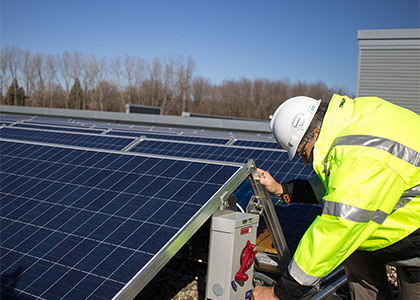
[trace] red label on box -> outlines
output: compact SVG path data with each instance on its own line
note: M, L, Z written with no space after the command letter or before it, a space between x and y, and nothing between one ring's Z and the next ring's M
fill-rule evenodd
M248 227L241 228L241 235L247 234L252 232L252 226L246 226Z

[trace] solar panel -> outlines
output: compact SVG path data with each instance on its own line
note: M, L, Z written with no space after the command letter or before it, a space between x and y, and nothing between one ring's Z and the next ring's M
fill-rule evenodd
M0 134L3 139L16 139L26 141L48 143L60 144L64 145L84 147L105 149L114 150L122 150L136 140L133 138L127 137L127 138L98 135L75 133L69 133L44 130L37 130L8 127L0 128Z
M109 299L121 296L131 300L154 273L157 267L148 268L152 263L162 266L186 241L215 210L220 204L214 199L245 169L239 165L174 159L166 157L149 157L118 152L98 151L6 141L1 141L1 246L2 294L17 298L34 297L42 299Z
M195 159L205 159L219 161L225 161L241 163L246 163L249 159L253 159L258 167L268 171L272 174L275 179L283 181L287 181L296 178L296 176L310 177L314 174L312 168L303 164L297 156L292 162L288 161L287 153L283 150L269 149L262 149L245 147L203 144L195 143L187 143L166 141L154 140L143 140L132 147L129 151L134 152L149 154L165 155Z

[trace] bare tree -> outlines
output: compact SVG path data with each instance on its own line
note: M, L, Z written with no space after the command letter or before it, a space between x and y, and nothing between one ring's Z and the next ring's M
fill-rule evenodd
M158 106L161 99L160 94L162 90L162 71L163 67L161 62L159 58L155 57L153 60L152 65L149 69L149 78L151 86L151 93L150 95L151 99L151 103L149 103L153 106Z
M194 76L195 64L190 56L185 60L180 56L176 59L172 56L162 61L156 56L151 63L127 54L122 61L121 56L111 59L103 58L98 61L95 56L84 56L80 51L71 54L67 52L57 55L24 52L15 46L5 46L1 52L0 93L6 104L19 104L17 94L18 79L23 80L27 93L33 100L30 105L68 108L70 104L76 109L91 109L121 111L125 111L125 103L136 103L144 105L161 106L164 114L178 114L182 111L193 110L200 113L252 118L267 119L283 101L293 96L304 95L325 100L329 100L333 92L347 94L344 88L330 88L324 82L308 83L301 81L292 84L289 79L273 81L262 79L251 80L244 78L237 80L226 80L215 86L207 78ZM70 100L70 90L73 85L75 100ZM4 98L3 92L10 90L15 92ZM24 93L24 89L20 88L19 93Z
M74 83L77 79L83 82L84 80L84 73L83 71L85 58L82 52L74 52L71 56L71 75L73 79ZM76 109L82 109L82 104L80 101L75 104L78 105L74 108Z
M116 81L117 86L120 94L120 107L119 111L123 111L125 110L124 89L123 76L123 72L121 60L121 56L119 56L111 60L111 71L113 76Z
M253 101L253 85L252 81L246 78L242 77L239 81L238 88L238 97L235 104L237 106L237 110L240 117L249 118L253 118L255 114L255 108L256 108Z
M0 60L1 64L1 96L3 99L3 90L7 92L10 80L10 76L8 70L9 66L10 54L9 47L2 48ZM10 104L7 101L6 104Z
M263 117L264 106L265 106L264 100L266 96L266 86L267 88L266 82L268 81L261 79L256 79L252 84L252 98L253 114L253 118L259 118Z
M103 57L98 64L98 79L97 90L99 91L98 95L95 99L99 102L99 110L102 111L104 110L105 88L109 85L107 84L103 84L109 79L110 71L108 64L108 62L107 57ZM98 110L96 102L94 103L94 107Z
M127 103L132 103L133 86L136 60L135 56L132 56L126 55L124 60L125 76L124 75L127 84L126 93L127 97L126 99Z
M44 74L44 63L45 59L43 54L39 53L37 53L32 57L32 61L35 72L36 80L37 78L36 86L38 93L37 101L40 105L41 107L45 107L46 96L46 92Z
M16 46L12 46L10 47L9 48L9 53L10 55L8 61L9 65L9 69L11 73L11 77L17 79L18 77L18 73L22 58L22 50ZM17 95L15 92L14 96L13 105L17 105ZM17 80L14 80L12 84L17 85ZM17 86L14 86L14 89L17 90Z
M26 87L26 93L29 98L32 98L33 92L33 90L35 87L36 72L35 67L33 63L32 57L29 51L25 51L23 54L23 58L21 68L22 77Z
M54 55L48 54L45 60L45 66L48 89L50 104L51 109L54 105L54 93L56 88L57 74L57 67L58 63L57 62L58 60L56 55Z
M192 88L193 73L195 69L195 64L191 57L190 55L187 59L186 67L182 62L182 58L179 65L178 72L179 84L181 92L182 110L182 111L186 111L186 106L187 100L191 100L190 99Z
M65 88L66 101L65 102L66 108L68 108L69 97L70 91L71 82L70 82L72 77L71 74L71 63L72 61L71 54L67 52L63 52L58 60L58 67L60 71L61 78L64 80Z
M158 86L160 90L159 94L162 98L160 105L162 108L162 115L170 111L179 96L180 89L179 82L176 78L175 69L177 63L172 56L165 62L164 72L163 70L162 84Z
M84 96L85 101L84 101L82 109L86 109L89 107L88 102L89 100L93 103L89 96L89 91L93 89L99 70L99 64L97 61L95 56L92 55L84 59L83 64L83 82L84 90L85 98Z
M137 103L141 105L142 93L142 84L144 80L145 73L147 66L145 60L138 58L135 65L134 72L134 81L137 97Z
M203 76L198 76L193 79L192 86L192 96L195 109L196 108L200 107L201 104L210 100L210 98L212 86L210 82L210 79L202 77Z
M302 81L298 81L295 85L294 83L291 89L291 97L293 97L303 95L308 95L308 85L307 83Z
M104 81L99 83L103 92L103 96L104 108L105 111L120 111L121 107L119 101L115 101L119 96L119 92L117 86L114 84L107 81Z

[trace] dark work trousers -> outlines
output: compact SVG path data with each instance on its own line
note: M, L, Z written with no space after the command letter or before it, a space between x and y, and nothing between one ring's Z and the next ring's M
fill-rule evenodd
M411 273L409 269L411 268L407 267L403 267L399 266L401 267L397 267L398 287L398 300L416 300L420 299L420 283L417 279L417 282L412 282ZM419 269L420 267L416 267ZM417 271L418 275L419 271Z
M394 299L392 294L391 285L389 284L386 272L386 265L393 265L397 266L398 287L399 289L398 300L420 300L420 254L420 229L406 237L406 238L386 248L371 252L358 250L348 257L344 264L350 293L353 300ZM407 262L411 258L410 266L403 266L395 261L403 261Z

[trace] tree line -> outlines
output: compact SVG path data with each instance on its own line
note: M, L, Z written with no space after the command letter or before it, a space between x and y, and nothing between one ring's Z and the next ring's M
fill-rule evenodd
M162 115L180 115L184 111L197 113L256 119L267 119L284 100L297 95L305 95L320 99L329 100L333 93L349 94L344 88L331 88L321 81L314 83L298 82L292 84L288 78L278 80L258 79L252 80L241 78L237 80L226 80L219 84L212 84L208 78L195 74L195 62L191 57L173 56L163 59L156 57L150 62L132 55L119 56L109 59L107 57L97 58L93 55L86 55L81 52L54 54L31 53L16 46L5 46L1 52L1 74L0 83L1 103L7 105L19 105L71 109L124 112L127 104L162 107Z

